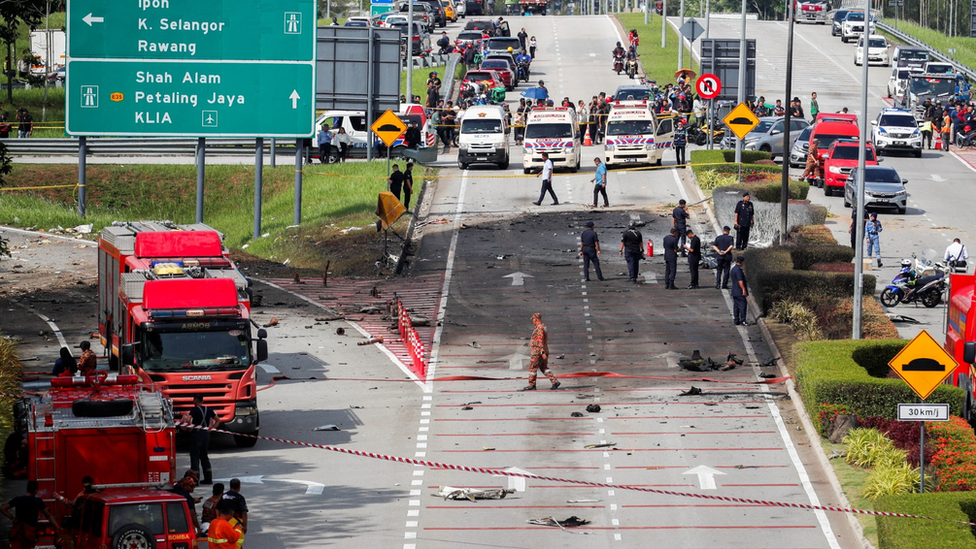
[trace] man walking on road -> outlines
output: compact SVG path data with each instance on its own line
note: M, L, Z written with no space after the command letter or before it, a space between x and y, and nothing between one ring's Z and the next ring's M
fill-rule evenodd
M746 319L748 290L743 268L745 257L740 255L735 258L735 265L731 270L731 278L732 282L731 295L733 302L733 319L735 325L748 326Z
M665 289L676 289L674 281L676 273L677 261L679 245L677 236L678 230L672 226L668 236L664 237L663 244L665 267Z
M732 260L731 252L734 248L734 239L730 235L730 227L724 225L723 233L716 238L712 248L718 255L718 264L716 268L716 274L715 289L728 289L728 285Z
M541 193L538 201L534 202L535 205L540 205L547 192L550 194L553 200L552 205L558 205L559 203L558 199L553 189L551 180L554 166L547 152L542 152L543 163L543 167L539 175L542 179L542 184Z
M750 230L754 223L754 208L751 202L749 192L744 192L741 200L737 204L734 211L735 217L734 224L737 232L736 239L736 250L744 250L748 247Z
M875 249L878 255L878 268L882 267L880 244L880 234L883 230L882 223L878 221L876 212L870 213L870 219L866 221L865 228L865 236L867 243L867 257L871 258Z
M811 97L809 110L811 115L811 123L815 123L817 115L820 111L819 104L817 98L818 97L816 92L812 92Z
M623 233L620 248L620 254L624 257L628 267L629 281L637 284L639 273L639 263L643 253L643 242L642 235L638 229L636 222L631 222L629 229Z
M552 384L551 390L557 389L561 384L556 378L554 374L549 370L548 365L549 351L547 330L541 319L541 313L536 312L532 317L534 327L530 343L531 354L529 372L529 384L521 390L525 391L536 390L537 369L546 375Z
M594 183L593 196L593 202L592 206L596 208L598 204L598 195L602 194L604 205L604 207L609 207L608 198L606 190L607 180L607 170L606 166L598 156L594 161L596 165L596 176L590 181Z
M580 251L580 255L584 260L584 280L589 282L589 271L590 263L593 263L598 280L604 281L605 279L602 274L599 260L600 250L600 246L597 233L593 230L594 224L591 220L586 223L586 228L581 235Z
M685 232L688 239L688 245L684 247L687 251L690 276L690 283L687 289L698 289L699 285L699 266L701 259L701 243L700 238L696 236L693 230L689 229Z
M686 224L690 216L685 199L679 199L679 205L673 209L672 216L672 225L677 231L677 237L679 241L682 256L686 255L685 249L687 229Z

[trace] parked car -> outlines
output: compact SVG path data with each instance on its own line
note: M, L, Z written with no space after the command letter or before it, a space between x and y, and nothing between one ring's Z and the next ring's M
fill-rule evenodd
M469 20L465 25L464 30L472 30L485 31L490 36L494 36L494 25L492 21L488 20Z
M65 83L66 67L62 66L48 74L48 81L51 83Z
M842 24L847 15L851 10L847 9L838 9L833 12L832 21L831 36L840 36L842 33Z
M825 196L830 196L836 193L843 193L845 184L852 172L857 171L859 159L859 141L852 139L841 139L833 142L828 150L828 154L824 166L823 176ZM866 147L866 165L878 165L878 159L873 145L868 143Z
M872 141L880 154L886 154L890 151L900 150L913 153L917 159L922 156L922 139L918 122L910 111L894 108L884 108L876 120L872 122Z
M842 42L847 43L865 33L865 26L868 25L865 21L865 15L863 11L850 11L847 15L842 24L842 35L841 33ZM868 35L874 34L876 28L875 21L869 21Z
M889 208L894 208L898 214L905 214L907 210L907 201L908 193L905 187L908 179L902 179L894 168L878 166L866 166L865 171L865 178L864 191L866 208L873 210ZM856 202L857 176L855 169L845 184L844 201L847 208Z
M480 47L482 40L482 32L475 30L471 30L469 31L461 31L457 36L455 40L455 45L459 50L470 45L476 47Z
M452 0L441 0L441 4L446 16L447 20L451 22L456 22L458 18L458 15L453 3Z
M782 157L784 153L784 133L785 119L780 118L770 126L766 132L757 137L753 137L753 132L747 135L744 148L748 150L756 150L769 152L772 160L778 156ZM800 132L809 126L809 122L804 119L791 118L790 123L790 131L791 143L786 147L792 147L792 141L796 139Z
M898 104L902 104L908 87L909 76L914 73L921 73L921 69L894 67L887 85L887 97L894 99L894 103Z
M64 536L72 541L74 549L100 549L108 547L136 547L166 549L186 549L196 546L196 534L186 498L170 491L127 488L115 488L80 495L74 506L78 513L66 525Z
M655 87L646 85L620 85L617 89L613 97L615 101L635 100L640 101L649 101L653 100L657 91Z
M903 45L896 45L891 57L894 64L901 68L915 68L921 70L930 59L930 54L927 49Z
M924 65L923 72L930 74L944 74L955 75L956 73L955 69L952 63L938 62L929 61Z
M415 2L413 6L414 8L414 21L424 25L428 33L433 32L436 22L436 14L431 9L429 5L419 2ZM405 3L400 6L399 11L400 14L407 14L409 11L409 5Z
M795 0L794 9L794 19L797 23L805 21L821 24L826 24L827 19L828 5L826 0Z
M370 17L354 16L347 19L343 26L350 27L367 27L371 26L371 21Z
M517 73L515 69L507 60L499 58L490 58L483 61L480 68L483 70L493 70L499 73L507 90L512 90L518 85L517 77Z
M487 46L489 52L507 52L508 48L512 48L512 53L517 56L521 49L521 43L517 37L496 37L489 38Z
M413 56L419 56L423 55L431 50L430 36L426 31L424 26L415 22L413 25L412 45L411 50ZM398 21L391 22L390 27L399 29L401 34L401 40L405 41L408 33L407 28L407 21Z
M802 130L794 141L791 150L789 160L791 168L801 168L805 167L806 160L809 150L809 141L812 129L811 125Z
M440 27L446 27L447 21L446 13L440 0L413 0L417 3L422 3L428 5L433 13L435 14L435 22Z
M890 62L887 39L881 35L870 35L867 41L867 59L869 65L876 64L886 66L890 66ZM864 57L865 39L863 34L858 40L854 56L854 65L861 65L864 61Z

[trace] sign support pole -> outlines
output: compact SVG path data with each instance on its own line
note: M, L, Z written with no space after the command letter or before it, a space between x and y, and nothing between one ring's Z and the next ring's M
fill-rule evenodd
M714 98L709 101L708 126L708 150L712 150L714 145L714 125L715 117L714 102Z
M374 120L373 115L374 108L373 101L373 97L374 93L373 88L373 72L374 60L373 56L374 36L374 32L371 27L368 32L368 46L367 77L366 81L367 89L367 102L366 119L367 133L366 156L367 162L372 161L373 157L373 147L375 139L371 132L371 128ZM406 59L409 67L412 62L412 45L408 40L407 47L407 54ZM408 71L407 85L408 91L410 87L410 79L412 75ZM409 29L408 33L412 33L412 22L408 24ZM411 13L409 20L412 21L412 2L409 11L410 9Z
M254 213L253 240L257 240L261 234L262 189L263 185L263 138L258 137L256 141L255 166L255 180Z
M79 136L79 148L78 171L79 175L78 186L78 213L80 217L84 219L86 214L86 165L87 145L85 136Z
M302 192L303 180L302 159L303 155L302 146L303 139L296 139L296 146L295 169L295 186L294 209L293 224L298 226L301 222L302 212Z
M925 421L921 421L920 424L921 429L920 442L920 493L924 493L924 477L925 435Z
M204 204L205 182L205 138L198 138L196 155L197 169L196 223L203 223L204 219Z
M270 165L271 169L276 168L276 138L271 138L270 143Z
M790 162L789 157L792 143L790 139L791 129L791 109L787 108L783 124L782 145L783 157L781 187L781 215L779 244L783 245L786 239L788 228L789 186L789 174ZM792 64L793 58L794 18L792 3L787 9L787 18L789 16L786 75L785 100L791 100L792 90Z

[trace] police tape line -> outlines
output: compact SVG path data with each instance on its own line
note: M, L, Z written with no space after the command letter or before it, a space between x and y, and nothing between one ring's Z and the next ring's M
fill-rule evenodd
M636 167L632 168L621 169L614 167L612 173L625 173L658 170L667 170L677 168L701 166L728 165L736 165L735 163L721 162L710 162L706 163L689 163L677 165ZM473 176L479 179L500 179L533 178L539 177L539 174L522 174L488 175L479 173ZM308 172L309 175L320 175L338 178L361 179L385 179L381 176L353 175L345 175L322 172ZM426 180L461 178L461 175L442 175L430 176L426 175L422 178ZM581 176L588 176L594 172L582 172L573 174L564 174L562 175Z
M203 430L216 433L318 449L354 456L423 467L487 475L529 479L594 487L633 491L678 497L747 504L758 506L789 508L811 511L825 511L897 518L910 518L958 524L974 527L976 522L972 522L919 515L788 502L703 494L656 489L643 486L637 486L544 476L527 473L481 467L476 467L375 453L314 443L267 436L233 432L224 429L212 428L176 421L174 426L186 430ZM21 399L25 395L40 396L36 392L25 392L18 394L0 392L0 396ZM594 451L607 451L604 449L594 449Z
M531 479L593 487L634 491L660 495L744 504L767 507L791 508L809 511L825 511L886 517L922 519L971 526L976 526L976 522L972 522L921 515L788 502L692 493L621 484L607 483L538 475L527 473L481 467L476 467L402 457L337 447L320 444L260 435L244 434L180 422L176 422L176 426L188 430L206 430L211 432L325 450L353 456L431 468L487 475ZM604 449L594 449L594 451L607 451Z

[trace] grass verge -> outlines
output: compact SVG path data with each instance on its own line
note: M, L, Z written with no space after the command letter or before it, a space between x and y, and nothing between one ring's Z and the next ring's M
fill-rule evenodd
M901 20L895 25L895 20L889 18L882 21L895 27L899 30L912 36L931 47L955 59L960 63L971 68L976 68L976 38L964 37L949 37L941 32ZM950 55L948 49L956 49L955 53Z
M377 194L386 189L386 162L378 161L308 166L304 173L302 226L292 228L294 200L294 168L289 166L264 169L262 232L269 236L253 240L254 168L238 166L207 166L204 217L206 223L223 232L227 247L279 264L289 259L289 268L307 269L320 272L328 261L334 274L374 274L373 262L376 249L382 250L382 237L374 229ZM100 165L88 167L88 208L86 222L94 224L93 235L106 225L118 220L170 219L179 223L193 222L195 213L195 191L196 171L194 166L150 165ZM75 213L77 167L57 165L15 165L0 196L0 223L46 230L58 227L71 227L82 223ZM67 184L67 188L17 192L10 189L34 185L38 182L48 185ZM407 222L404 217L394 229L401 233Z
M444 80L444 66L439 67L428 67L420 68L414 67L412 71L412 84L410 87L414 95L419 96L422 103L426 101L427 95L426 91L427 87L426 83L430 72L437 72L442 81ZM400 89L404 95L406 95L407 75L406 69L402 69L400 75Z
M644 15L640 13L615 14L625 30L636 29L641 38L641 43L638 49L643 67L648 79L656 81L660 87L675 80L674 74L677 69L679 36L676 31L668 24L666 36L666 47L661 49L660 40L662 22L661 17L656 14L650 14L648 25L644 25ZM700 74L700 65L694 58L690 49L685 48L684 60L685 68L690 68Z
M830 460L835 473L852 508L870 510L874 510L874 503L863 495L864 490L870 471L852 466L843 459L838 458ZM877 522L874 516L864 515L855 515L863 530L865 538L870 541L873 547L878 547L878 541ZM834 444L825 439L821 440L824 451L829 458L835 449L843 452L846 448L844 444Z

